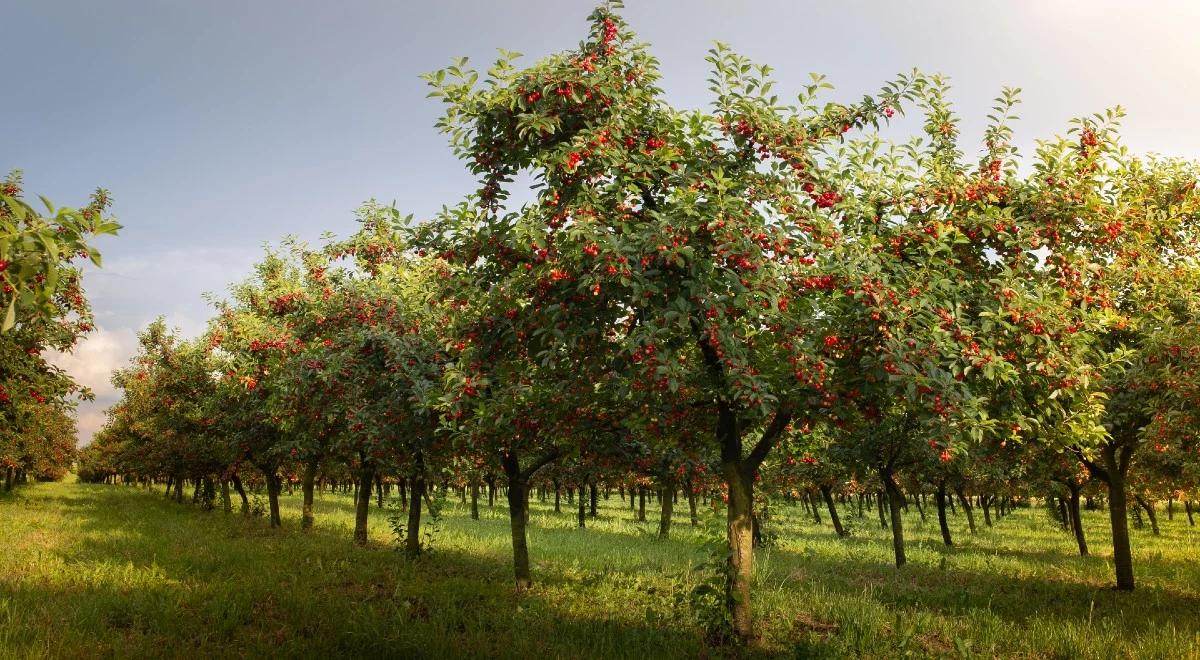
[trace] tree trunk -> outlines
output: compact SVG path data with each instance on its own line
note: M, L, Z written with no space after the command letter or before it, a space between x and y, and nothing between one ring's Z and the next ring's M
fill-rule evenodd
M519 464L514 453L505 456L504 467L508 480L508 490L507 494L514 559L514 570L516 587L519 591L528 589L532 584L527 541L525 508L526 504L525 491L526 485L520 473Z
M276 528L281 527L281 521L279 507L279 498L282 488L281 477L273 471L265 475L267 485L269 506L270 524L271 528Z
M1145 510L1151 523L1152 533L1155 537L1160 535L1160 530L1157 521L1156 513L1153 501L1148 501L1139 494L1135 496L1135 500L1140 507Z
M232 513L232 502L229 490L229 481L223 477L221 479L221 488L222 508L225 513Z
M944 482L939 483L935 498L936 507L938 512L939 525L943 541L946 546L953 546L952 536L948 524L946 511L947 505L947 495Z
M314 500L314 488L318 462L315 460L311 460L305 463L302 475L302 514L301 529L312 529L314 522L313 506Z
M926 515L924 507L922 503L922 495L914 494L913 499L914 503L917 508L922 522L926 521Z
M960 485L956 490L960 503L967 517L969 531L972 535L976 533L976 529L972 506L966 496L963 488Z
M356 497L356 509L354 539L356 545L365 546L368 539L368 525L369 509L375 475L375 466L364 462L360 468L360 475Z
M993 501L992 497L987 495L980 495L980 506L983 511L984 515L985 526L992 527L991 510L992 501Z
M589 485L590 497L590 516L592 519L596 519L598 515L597 511L598 503L598 489L596 484L594 481Z
M883 490L875 494L879 520L882 529L888 529L888 524L885 517L884 502L884 495Z
M470 486L470 514L472 519L477 520L479 519L479 484L476 479L472 478Z
M821 525L822 521L819 512L819 507L817 503L817 497L814 491L809 490L805 493L810 506L810 511L816 525Z
M555 495L554 500L554 513L561 513L561 487L559 482L556 478L552 483L553 483Z
M1113 546L1113 558L1116 580L1116 589L1122 591L1132 591L1135 587L1128 524L1128 508L1125 470L1128 466L1128 460L1123 461L1118 458L1116 445L1105 445L1101 452L1104 463L1104 474L1101 478L1109 487L1109 507Z
M249 515L250 509L248 498L240 479L239 475L235 473L231 475L230 480L239 496L241 501L241 513L244 515Z
M375 484L377 508L383 509L384 497L383 479L382 474L377 473L375 477Z
M1089 553L1080 514L1080 487L1072 481L1067 484L1070 492L1069 507L1070 514L1072 521L1072 528L1077 544L1080 556L1087 557Z
M663 487L660 502L660 516L658 537L664 539L669 537L672 518L674 499L673 495L674 491L674 484L668 481Z
M405 544L405 552L408 557L415 558L421 553L420 530L422 511L422 502L426 491L424 474L418 474L411 478L411 499L408 511Z
M692 527L697 527L699 523L698 521L697 504L697 498L691 483L690 478L686 485L690 517L690 523Z
M637 518L639 522L645 522L646 518L645 514L646 506L646 490L644 486L639 486L638 491L638 514Z
M879 469L880 477L889 501L892 527L893 545L896 567L901 567L906 563L905 548L902 513L903 497L889 469L885 467Z
M830 486L826 485L821 485L820 491L826 504L832 524L838 537L843 537L847 535L840 521L834 500L832 496L832 490Z
M1187 515L1189 526L1194 526L1195 524L1193 514L1193 506L1191 500L1185 500L1185 511Z
M743 639L750 639L753 634L750 601L753 549L753 495L751 475L744 474L738 462L724 462L721 467L729 492L729 500L727 510L727 534L730 550L726 590L726 599L734 632Z
M579 495L577 503L577 524L578 528L582 529L586 527L585 521L587 505L584 488L579 488Z

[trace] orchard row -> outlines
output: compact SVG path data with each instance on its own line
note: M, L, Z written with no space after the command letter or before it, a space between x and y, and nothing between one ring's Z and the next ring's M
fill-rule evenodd
M525 589L532 581L525 527L530 489L604 486L699 494L725 503L729 544L725 597L732 634L752 637L750 582L755 522L772 499L820 496L832 518L840 498L878 494L893 533L896 565L906 562L901 506L931 493L942 516L951 497L985 515L1029 497L1061 496L1065 521L1078 520L1080 495L1102 498L1110 509L1116 586L1135 588L1128 522L1131 505L1152 513L1156 500L1197 498L1200 361L1200 168L1193 162L1130 154L1117 139L1118 110L1078 120L1022 162L1011 143L1015 89L1000 96L976 156L965 155L943 79L913 72L850 105L818 101L827 84L818 76L789 104L776 96L769 67L754 65L719 43L710 53L712 106L705 111L675 109L663 98L656 61L609 5L592 14L589 34L577 48L520 68L508 51L482 76L462 62L425 77L447 110L438 127L479 180L479 191L427 221L413 224L393 208L368 204L356 235L315 248L290 241L271 251L217 308L205 336L183 341L158 322L142 333L140 354L115 379L125 394L83 463L94 479L110 476L218 485L250 471L265 481L276 526L280 489L294 479L304 491L303 527L311 525L314 483L350 477L359 485L357 542L365 543L372 485L404 483L409 496L408 550L419 553L422 492L447 482L470 490L499 479L510 511L516 585ZM905 116L919 119L920 133L902 144L881 138L887 124Z

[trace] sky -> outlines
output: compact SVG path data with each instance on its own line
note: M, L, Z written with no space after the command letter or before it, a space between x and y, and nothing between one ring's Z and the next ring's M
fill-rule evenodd
M265 245L289 234L316 243L323 232L351 233L357 206L373 197L425 218L471 192L474 182L433 126L442 109L417 76L465 55L485 70L500 47L525 53L526 61L574 46L586 36L591 0L444 0L434 3L357 0L3 0L4 35L0 40L6 100L0 110L0 171L22 168L29 196L42 193L60 205L81 205L98 185L111 190L121 236L100 240L105 268L87 273L85 280L99 329L60 363L98 395L80 407L80 440L87 443L118 396L108 379L136 350L136 332L161 314L187 336L201 332L211 311L202 294L219 293L246 275ZM776 92L792 97L812 72L824 73L836 87L830 100L855 100L912 68L949 75L965 138L978 138L993 100L1004 85L1023 88L1016 143L1028 155L1036 139L1063 133L1070 118L1122 105L1127 111L1122 134L1132 150L1200 159L1200 3L1187 0L933 0L806 2L795 0L627 0L623 15L660 60L667 99L680 108L704 108L709 102L705 54L715 39L776 70Z

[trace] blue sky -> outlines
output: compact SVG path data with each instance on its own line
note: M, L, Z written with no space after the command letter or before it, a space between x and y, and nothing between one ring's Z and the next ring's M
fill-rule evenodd
M45 194L58 204L81 204L96 185L111 189L123 233L101 244L107 265L86 281L101 330L61 363L99 392L98 401L81 407L81 438L86 442L117 395L106 376L131 356L137 330L161 313L188 334L202 330L209 309L200 294L220 291L245 273L265 243L290 233L315 242L323 231L352 232L354 208L370 197L395 203L422 218L471 191L472 181L432 127L440 109L417 76L464 54L485 69L499 47L520 51L530 59L575 45L584 35L592 1L448 1L433 3L365 1L6 0L0 54L5 65L6 102L0 112L0 170L24 169L28 192ZM628 0L624 15L661 61L667 95L679 107L707 105L705 52L716 39L777 70L777 91L798 90L810 71L826 73L837 88L832 98L852 99L875 90L891 75L914 68L950 75L967 137L978 135L992 100L1005 84L1024 88L1017 143L1028 154L1034 139L1062 132L1069 118L1120 104L1128 110L1123 133L1133 150L1200 157L1200 2L1088 0L844 2Z

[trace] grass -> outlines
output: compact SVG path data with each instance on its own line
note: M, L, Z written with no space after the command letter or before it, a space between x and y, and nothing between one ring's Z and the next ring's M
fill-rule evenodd
M386 511L372 508L370 547L357 549L350 542L353 515L348 495L319 495L315 530L299 531L299 495L283 498L285 528L271 531L263 519L201 511L131 487L57 483L23 486L0 500L0 657L275 657L372 654L383 657L693 657L729 655L804 657L884 657L1200 658L1200 534L1180 512L1171 522L1162 511L1162 537L1135 529L1134 550L1139 587L1133 594L1112 592L1105 514L1090 511L1085 522L1095 557L1078 558L1073 541L1040 510L1023 509L970 537L962 515L952 519L957 548L942 547L935 518L922 523L915 509L907 516L909 565L898 571L891 566L890 538L872 517L842 511L854 536L838 540L829 526L815 526L799 508L776 507L771 529L778 541L757 555L754 609L763 644L750 650L708 649L688 593L710 574L695 567L708 559L702 543L709 533L687 526L686 505L678 506L672 540L653 539L656 522L637 523L615 492L586 530L577 530L569 508L556 515L548 504L533 502L530 536L536 587L520 597L511 590L507 512L499 503L475 522L455 499L447 503L429 555L411 562L395 551Z

